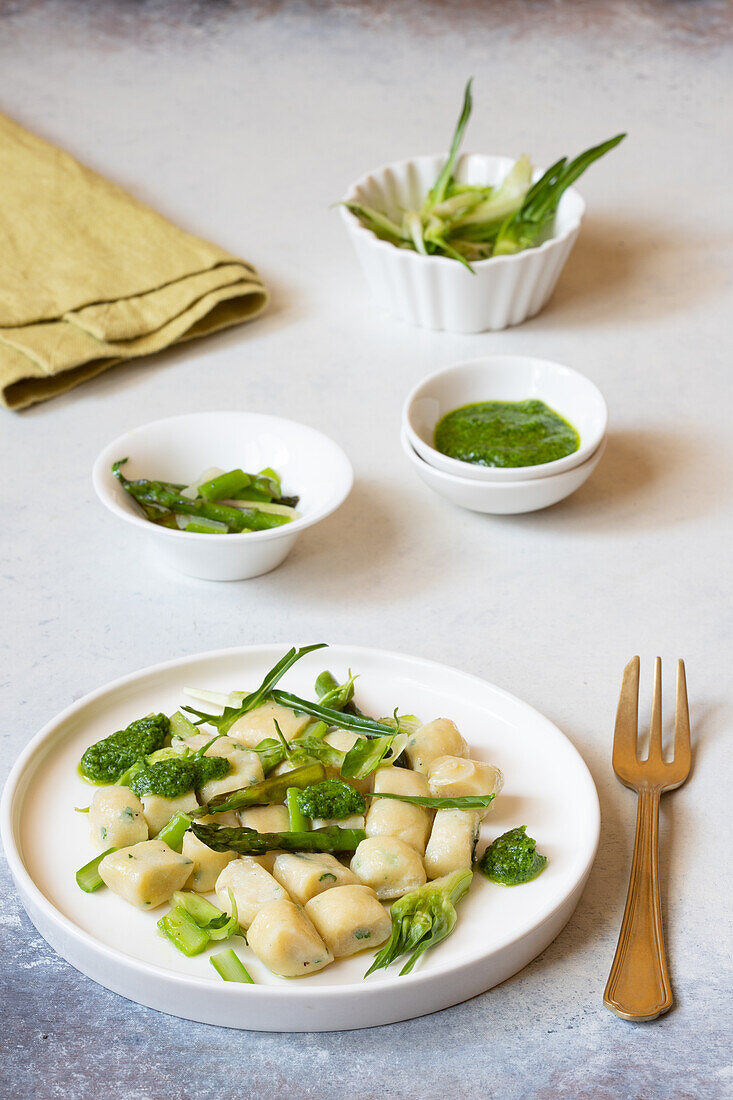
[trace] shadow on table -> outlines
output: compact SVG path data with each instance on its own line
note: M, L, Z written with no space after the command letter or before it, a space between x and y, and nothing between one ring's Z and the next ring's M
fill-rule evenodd
M637 431L610 431L605 455L588 481L575 494L548 509L520 516L506 517L506 522L577 530L584 533L616 531L625 538L632 531L652 530L693 520L719 505L718 493L713 491L710 482L710 455L698 436L681 428L674 431L647 429Z
M702 239L697 235L688 242L664 227L643 222L635 223L590 215L583 225L551 301L542 314L543 324L549 327L593 325L606 318L614 318L620 325L635 321L655 319L682 309L688 310L696 301L715 293L720 294L726 285L723 272L714 261L716 241Z
M607 743L584 750L584 757L596 782L601 808L601 831L598 852L585 889L577 908L562 932L520 975L535 973L551 978L553 971L567 967L569 957L587 952L597 959L597 1007L601 1009L603 992L611 966L623 915L629 881L634 841L637 799L632 791L624 790L612 771L611 761L613 716L609 715ZM660 889L667 958L676 1004L681 1000L675 986L675 961L684 950L688 932L679 925L676 903L685 874L681 861L685 858L676 842L687 826L685 795L672 792L660 798L659 858ZM720 719L723 705L713 702L692 708L692 769L684 791L687 798L695 798L690 784L694 784L696 762L710 747L714 727L725 728ZM665 746L672 743L673 711L665 714ZM640 730L646 728L650 717L641 707L639 719ZM566 729L572 740L578 740Z
M387 493L382 485L357 479L348 499L335 514L313 528L299 541L290 557L278 572L277 586L298 586L298 599L320 607L337 602L356 603L367 598L371 606L393 603L414 586L414 546L422 537L427 541L431 523L429 510L417 515L411 511L409 526L402 517L402 490L397 486ZM421 563L421 579L428 586L430 560ZM405 491L404 498L406 509L409 494ZM442 571L436 565L436 576Z

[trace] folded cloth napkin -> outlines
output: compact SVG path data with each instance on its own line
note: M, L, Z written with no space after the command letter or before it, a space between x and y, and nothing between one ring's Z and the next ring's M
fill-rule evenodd
M265 308L269 296L255 269L217 246L186 233L119 188L0 113L0 398L8 408L21 408L65 391L122 360L143 355L254 317Z

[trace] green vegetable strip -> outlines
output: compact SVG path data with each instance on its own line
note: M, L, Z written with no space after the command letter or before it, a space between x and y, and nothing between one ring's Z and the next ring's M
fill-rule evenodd
M300 832L307 832L310 827L309 819L301 812L298 801L298 797L302 790L297 787L288 787L286 794L286 805L288 810L290 831L295 833Z
M318 643L296 650L293 646L266 675L258 689L244 697L240 706L236 708L226 706L220 716L210 714L188 707L181 708L197 716L199 720L198 724L204 723L214 726L220 734L226 734L233 724L241 717L265 702L277 683L287 670L304 656L318 649L327 647L327 643Z
M530 190L520 210L508 218L499 231L494 248L494 255L511 254L531 246L554 217L562 194L590 165L620 143L627 136L622 133L601 144L585 151L568 165L564 157L550 168Z
M199 495L208 501L217 501L222 499L231 498L237 493L250 485L252 479L242 469L235 469L201 484L198 488Z
M341 711L353 701L355 677L350 674L348 678L343 684L339 684L330 672L325 671L316 679L315 688L319 704L322 707L337 711Z
M472 110L472 100L471 93L472 77L466 84L462 109L455 130L449 154L442 170L428 196L426 205L427 209L444 200L449 183L452 177L461 141Z
M281 776L271 777L245 788L232 792L216 796L206 805L191 813L193 817L239 809L251 806L265 805L284 802L289 787L303 788L325 779L325 769L321 763L314 763L293 770Z
M218 852L235 851L241 854L263 854L277 849L294 852L312 852L325 851L329 852L354 851L367 836L363 829L345 829L335 826L304 832L261 833L245 828L234 828L194 823L192 829L197 838L213 850Z
M211 940L220 941L241 934L238 919L236 900L231 890L228 890L232 911L231 916L216 907L200 895L187 891L176 891L171 899L174 905L185 911L198 927L206 933Z
M175 851L180 852L184 836L186 832L191 826L192 820L188 815L182 812L177 812L158 834L156 839L162 841Z
M341 775L345 778L365 779L377 768L389 751L395 739L395 734L391 736L378 737L370 739L359 739L346 754L340 769Z
M211 956L210 961L224 981L237 982L251 984L255 983L232 948L226 950Z
M408 974L423 953L443 940L453 931L457 918L455 905L468 892L473 876L471 869L461 869L441 878L434 880L404 896L394 903L391 910L392 932L390 939L377 954L365 977L377 969L386 967L402 955L409 954L408 960L401 970L400 975Z
M430 797L424 796L413 796L383 792L372 792L371 798L384 798L396 800L410 804L437 810L444 809L476 810L485 808L492 802L495 796L493 794L481 796Z
M200 499L191 500L170 489L163 483L142 479L131 481L125 478L120 468L129 459L125 458L114 463L112 467L113 474L131 496L140 504L158 504L176 513L198 516L225 523L233 534L248 530L262 530L272 528L290 522L289 518L252 509L243 509L219 504Z
M89 893L93 892L104 884L99 872L99 866L102 860L108 855L117 850L114 846L110 848L98 855L82 867L76 873L76 881L79 887L85 892Z
M183 530L190 533L215 534L219 535L229 533L227 529L219 526L214 526L214 521L206 521L202 520L198 522L187 523Z
M170 716L170 732L172 736L185 739L194 736L198 733L197 729L189 719L179 711Z
M271 696L274 701L301 713L305 713L325 722L329 725L348 730L353 730L364 733L368 736L375 736L389 734L394 734L394 729L382 722L360 715L347 712L341 712L324 707L317 703L310 702L290 693L278 689L271 692Z
M226 914L201 895L190 891L176 891L171 898L172 905L184 909L200 928L207 929L212 922L228 919Z
M157 922L159 929L172 943L176 948L188 957L194 956L202 952L211 940L206 930L201 929L185 909L176 906Z

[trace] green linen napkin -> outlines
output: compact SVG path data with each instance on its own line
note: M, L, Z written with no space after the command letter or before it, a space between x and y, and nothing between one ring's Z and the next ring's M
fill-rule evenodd
M63 392L119 362L250 319L265 309L269 296L254 267L216 246L185 232L113 184L0 113L0 399L8 408L21 408Z

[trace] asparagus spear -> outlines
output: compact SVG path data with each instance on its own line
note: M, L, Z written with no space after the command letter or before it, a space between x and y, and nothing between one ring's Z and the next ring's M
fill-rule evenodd
M239 958L233 949L227 949L210 957L210 962L224 980L251 984L255 984Z
M125 489L137 502L141 507L145 505L159 505L171 512L201 517L227 524L230 532L237 533L247 530L260 530L272 528L289 522L288 517L252 509L242 509L201 499L188 499L165 483L143 479L132 481L125 478L120 468L129 459L125 458L114 463L112 467L113 474Z
M249 807L284 802L289 787L303 788L325 779L325 769L321 763L313 763L293 770L281 776L271 777L243 789L216 796L206 805L191 813L193 817Z
M363 829L345 829L335 826L304 832L289 832L259 833L252 829L193 823L192 830L195 836L215 852L235 851L244 855L257 855L276 850L296 852L329 852L354 851L367 836Z

